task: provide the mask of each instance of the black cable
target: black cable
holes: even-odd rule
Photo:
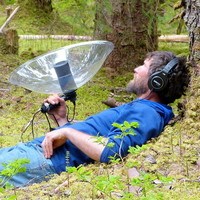
[[[72,122],[74,119],[76,107],[76,105],[75,101],[71,102],[73,103],[73,114],[71,120],[69,118],[69,108],[66,104],[67,112],[67,120],[68,122]]]
[[[74,100],[73,102],[73,106],[74,104],[73,108],[73,112],[72,119],[69,119],[69,107],[70,106],[66,105],[66,110],[67,116],[66,114],[67,122],[72,122],[74,119],[76,107],[76,104]],[[44,113],[47,120],[49,126],[49,130],[51,131],[55,129],[53,128],[52,128],[47,114],[45,113]],[[54,114],[50,114],[48,115],[52,115],[54,119],[54,120],[59,128],[59,126],[60,126]]]
[[[31,127],[33,140],[35,138],[34,127],[34,121],[37,114],[41,112],[41,110],[40,108],[39,110],[38,110],[34,113],[32,118],[28,123],[23,130],[21,134],[21,141],[24,142],[23,137],[23,135],[29,127],[30,125]],[[73,114],[71,119],[69,119],[69,108],[67,104],[66,107],[67,111],[66,114],[67,112],[66,119],[67,117],[67,122],[72,122],[74,119],[76,107],[76,102],[74,101],[76,100],[72,101],[73,105]],[[48,124],[50,132],[51,131],[55,129],[51,127],[51,125],[50,121],[46,112],[45,113],[43,112],[41,113],[44,113]],[[60,126],[55,116],[56,115],[50,114],[48,115],[52,115],[58,127]]]
[[[48,123],[49,129],[51,131],[55,129],[51,127],[51,124],[47,114],[45,113],[44,113]],[[59,125],[54,115],[52,114],[51,114],[54,118],[54,119],[56,122],[58,126],[59,126]]]
[[[40,114],[40,109],[38,110],[34,113],[32,118],[28,123],[23,130],[21,134],[21,141],[24,142],[23,139],[23,135],[29,127],[30,125],[32,129],[32,135],[34,139],[34,129],[33,124],[35,117],[39,112]]]
[[[55,123],[56,121],[57,126],[59,127],[60,126],[54,114],[51,115],[53,116]]]

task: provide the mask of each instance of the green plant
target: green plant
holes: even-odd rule
[[[110,156],[110,159],[111,163],[118,163],[121,159],[123,162],[123,158],[121,154],[121,149],[123,144],[123,140],[125,136],[131,135],[135,136],[137,134],[134,131],[134,129],[139,127],[139,123],[137,122],[132,122],[130,123],[126,121],[123,121],[125,122],[121,124],[117,123],[113,123],[112,126],[117,128],[119,129],[121,134],[114,136],[115,139],[121,139],[120,147],[118,152],[113,152],[114,154],[114,156]],[[105,137],[100,136],[96,135],[98,136],[94,136],[95,142],[103,145],[109,148],[111,148],[116,144],[112,142],[107,142],[107,139],[103,138]]]
[[[18,159],[13,161],[9,163],[3,163],[1,164],[5,167],[4,168],[1,172],[0,170],[0,194],[5,194],[5,196],[4,196],[6,200],[12,200],[17,199],[16,193],[15,190],[13,195],[8,194],[8,196],[5,191],[14,187],[9,183],[8,182],[12,177],[19,173],[22,173],[26,171],[26,167],[24,165],[29,163],[30,161],[27,159],[21,158],[23,159]]]
[[[77,167],[67,167],[67,171],[68,173],[72,173],[75,174],[78,179],[78,180],[83,181],[90,181],[92,173],[92,172],[87,170],[86,167],[85,167],[81,165]]]
[[[141,173],[139,177],[133,178],[132,178],[130,182],[132,186],[138,186],[142,189],[142,193],[144,197],[147,197],[147,193],[150,191],[156,186],[155,181],[157,180],[159,183],[159,185],[163,185],[172,181],[172,178],[170,177],[166,177],[164,176],[151,173]]]
[[[95,187],[95,189],[101,191],[103,194],[111,199],[116,199],[113,196],[114,192],[117,191],[122,195],[125,188],[124,182],[123,181],[121,177],[122,176],[109,174],[105,175],[100,175],[93,178],[92,182]]]
[[[137,145],[134,147],[130,146],[128,152],[132,154],[138,154],[142,151],[147,149],[147,145],[143,145],[141,146]]]
[[[121,151],[123,143],[123,138],[126,136],[131,135],[135,136],[137,134],[134,131],[134,129],[139,127],[139,123],[137,122],[132,122],[130,123],[126,121],[125,120],[123,124],[115,123],[112,124],[112,125],[117,128],[121,131],[121,134],[115,136],[115,138],[117,138],[121,139],[121,143],[119,149],[118,155],[121,159],[122,161],[123,159],[121,155]]]
[[[24,165],[29,163],[30,161],[28,159],[22,158],[23,159],[18,159],[13,161],[9,163],[3,163],[1,164],[5,167],[4,168],[1,172],[0,170],[0,187],[4,187],[7,182],[15,175],[19,173],[22,173],[26,171],[26,167]]]

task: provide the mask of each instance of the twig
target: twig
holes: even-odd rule
[[[0,88],[0,91],[9,91],[9,89],[6,89]]]
[[[69,185],[69,181],[67,180],[65,181],[59,185],[55,188],[54,193],[58,193],[60,190],[60,188],[64,187]]]

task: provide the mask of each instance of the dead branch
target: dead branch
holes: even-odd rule
[[[17,12],[19,8],[19,6],[16,8],[15,9],[7,19],[1,27],[0,29],[0,33],[2,33],[4,28],[7,26]]]

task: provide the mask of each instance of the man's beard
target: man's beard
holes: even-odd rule
[[[127,84],[126,91],[130,93],[134,93],[138,96],[143,94],[147,92],[149,88],[148,89],[146,80],[144,81],[137,82],[133,80],[132,80]]]

